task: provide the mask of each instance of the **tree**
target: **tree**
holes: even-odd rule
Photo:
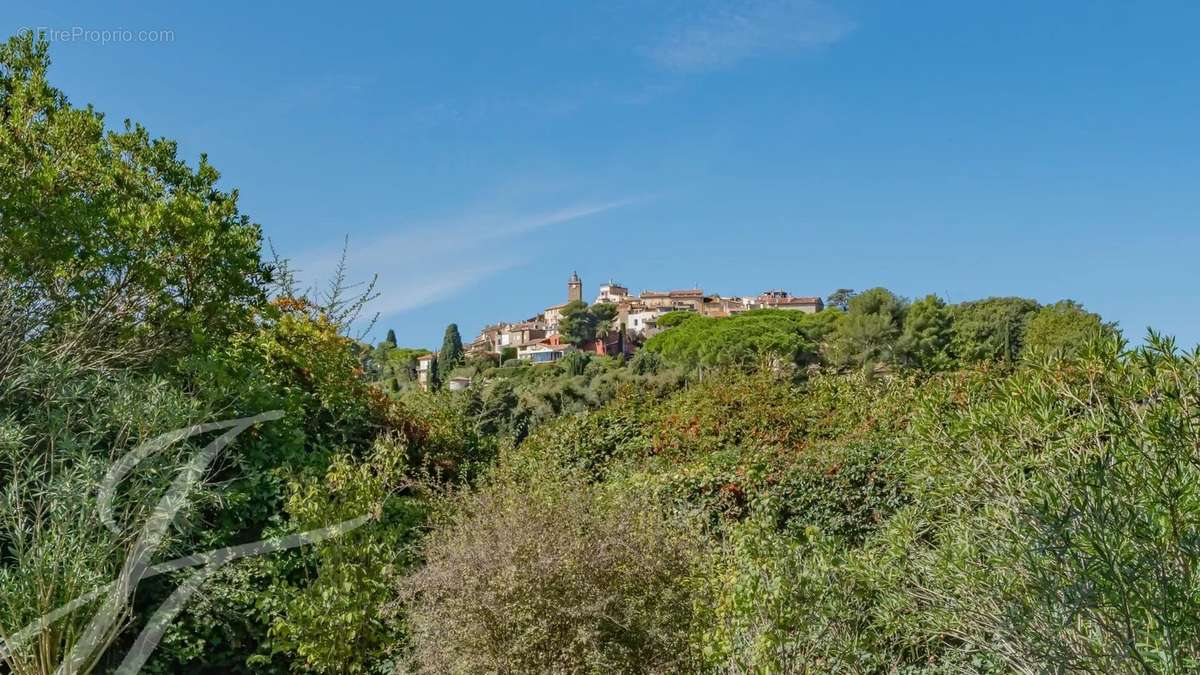
[[[251,309],[262,305],[272,273],[260,256],[261,229],[238,210],[238,191],[224,192],[217,188],[219,174],[203,154],[194,169],[178,157],[176,142],[164,138],[152,139],[144,127],[127,121],[123,130],[106,130],[102,114],[91,108],[76,108],[47,81],[48,44],[27,31],[0,45],[0,274],[19,280],[28,302],[45,309],[43,330],[72,334],[70,349],[78,358],[92,353],[111,361],[147,361],[163,354],[180,354],[195,342],[214,342],[247,324]]]
[[[448,373],[454,368],[462,364],[464,356],[462,340],[456,323],[451,323],[446,328],[442,345],[438,360],[442,369]]]
[[[559,331],[563,339],[577,346],[589,341],[595,339],[598,325],[598,320],[596,315],[590,311],[586,303],[576,300],[568,303],[562,311],[559,323]]]
[[[966,363],[979,363],[987,361],[1012,362],[1020,352],[1026,324],[1030,317],[1040,307],[1035,300],[1016,297],[995,297],[977,301],[961,303],[953,308],[953,326],[952,349],[957,358]]]
[[[657,374],[662,367],[662,359],[660,355],[653,351],[643,349],[633,356],[629,363],[629,367],[632,372],[637,375],[652,375]]]
[[[388,329],[386,338],[386,342],[393,347],[397,347],[397,338],[394,329]]]
[[[476,431],[481,434],[513,434],[518,431],[513,427],[517,422],[515,415],[519,401],[513,382],[508,379],[498,379],[483,391],[481,408],[476,423]]]
[[[590,355],[584,352],[573,351],[564,356],[559,362],[559,366],[567,375],[576,376],[583,374],[590,360]]]
[[[595,322],[595,333],[596,337],[601,338],[607,337],[611,332],[613,328],[613,322],[618,313],[618,309],[616,305],[611,303],[598,303],[589,308]]]
[[[1082,346],[1092,339],[1112,337],[1118,333],[1114,324],[1104,322],[1099,315],[1087,311],[1079,304],[1070,300],[1064,300],[1054,304],[1043,307],[1030,317],[1025,328],[1023,339],[1022,354],[1049,353],[1070,356],[1077,354]]]
[[[830,307],[834,307],[843,311],[847,311],[850,301],[856,294],[853,289],[843,288],[839,288],[829,295],[826,301],[826,305]]]
[[[500,353],[500,363],[502,364],[518,357],[518,352],[516,347],[503,347]]]
[[[952,335],[952,317],[943,300],[935,295],[931,294],[909,306],[904,323],[904,329],[898,343],[898,350],[902,359],[906,364],[928,370],[942,370],[953,366],[953,359],[949,351],[950,342]]]
[[[403,363],[403,368],[399,370],[398,379],[402,379],[409,382],[415,382],[417,378],[417,374],[419,363],[417,355],[413,354],[408,357]]]
[[[441,388],[442,383],[439,368],[439,358],[433,358],[430,362],[428,372],[427,388],[430,390],[436,390]]]
[[[658,317],[655,323],[658,328],[662,329],[674,327],[692,318],[699,316],[697,313],[688,311],[678,310],[665,313]]]
[[[900,336],[906,310],[906,301],[882,287],[870,289],[852,297],[849,301],[845,316],[838,326],[833,345],[834,361],[847,365],[870,367],[877,363],[888,363],[897,359],[897,342]]]
[[[724,365],[746,368],[755,368],[765,359],[772,362],[801,365],[815,359],[817,347],[831,329],[831,320],[837,313],[823,312],[816,314],[769,309],[751,311],[728,317],[714,318],[691,314],[689,318],[670,330],[661,332],[646,342],[644,349],[658,354],[669,363],[687,368]]]

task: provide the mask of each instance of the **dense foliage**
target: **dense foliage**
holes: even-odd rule
[[[751,368],[767,361],[777,366],[798,366],[814,361],[822,341],[840,317],[832,312],[813,315],[783,310],[757,310],[719,319],[684,313],[672,313],[661,317],[659,324],[670,329],[651,337],[644,349],[658,353],[667,361],[691,369],[703,366],[738,366]]]
[[[411,604],[416,667],[436,672],[675,672],[689,665],[688,637],[691,629],[692,597],[687,586],[703,551],[700,536],[669,513],[629,492],[606,493],[581,482],[549,481],[539,485],[511,485],[497,480],[466,497],[425,544],[426,565],[402,584],[400,602]]]
[[[917,377],[819,374],[798,386],[771,373],[726,373],[662,399],[632,393],[589,415],[559,418],[500,459],[501,487],[487,487],[490,517],[481,520],[476,507],[465,507],[476,529],[503,522],[513,541],[579,533],[580,517],[568,508],[546,508],[534,520],[522,511],[524,495],[586,484],[591,492],[648,498],[707,540],[708,562],[676,585],[692,594],[692,609],[675,611],[695,626],[687,657],[693,669],[725,671],[1034,672],[1087,670],[1188,672],[1199,665],[1194,577],[1200,563],[1200,505],[1195,499],[1200,435],[1200,354],[1180,354],[1165,340],[1127,353],[1117,339],[1093,342],[1072,359],[1040,361],[1000,376],[984,371]],[[422,620],[436,623],[417,637],[417,648],[447,650],[491,673],[522,669],[520,657],[482,647],[490,628],[464,633],[460,613],[444,614],[426,605]],[[431,540],[425,575],[481,574],[512,583],[501,561],[475,567],[465,561],[498,552],[483,536],[470,550],[456,523]],[[510,617],[509,630],[520,634],[543,616],[520,609],[557,597],[549,571],[498,598],[485,615]],[[542,665],[571,657],[570,645],[539,643]],[[666,641],[662,652],[631,671],[654,671],[656,659],[679,657]],[[440,536],[455,537],[455,559],[444,558]],[[625,600],[656,577],[650,571]]]
[[[46,82],[46,45],[25,34],[0,48],[0,374],[0,623],[8,650],[0,654],[4,669],[16,673],[52,673],[76,643],[98,605],[89,602],[26,640],[13,640],[13,631],[116,578],[144,521],[179,470],[212,435],[176,443],[143,461],[119,488],[112,527],[102,522],[98,486],[110,466],[141,442],[190,425],[280,410],[283,418],[251,428],[218,458],[177,515],[156,560],[283,536],[369,513],[372,522],[341,539],[221,567],[171,624],[145,669],[168,673],[198,667],[224,672],[355,672],[379,665],[403,638],[404,627],[379,613],[411,558],[408,544],[420,531],[424,508],[412,481],[433,459],[459,466],[482,451],[450,430],[438,429],[380,393],[364,377],[362,349],[345,335],[346,304],[334,291],[330,305],[272,290],[273,269],[262,259],[259,230],[236,210],[236,194],[215,190],[216,172],[204,161],[194,170],[175,157],[175,145],[132,125],[123,132],[105,131],[99,113],[74,107]],[[178,571],[143,581],[120,621],[99,639],[109,649],[78,664],[82,670],[111,671],[154,611],[187,576]]]
[[[1157,334],[1131,349],[1112,325],[1074,303],[999,297],[950,305],[933,294],[911,302],[885,289],[835,291],[823,313],[763,309],[721,319],[674,312],[630,361],[581,353],[538,367],[505,355],[466,354],[456,325],[449,326],[427,387],[416,386],[416,358],[430,351],[397,346],[394,332],[374,348],[347,337],[349,323],[371,294],[347,299],[341,271],[324,300],[296,291],[280,261],[263,262],[258,228],[236,210],[236,194],[215,190],[216,172],[203,161],[193,170],[139,127],[107,132],[98,113],[73,107],[46,83],[46,46],[26,34],[0,48],[0,639],[0,670],[21,675],[56,673],[89,627],[95,599],[41,627],[37,619],[116,578],[153,508],[212,432],[163,445],[128,473],[106,523],[101,486],[106,472],[132,449],[173,429],[281,410],[236,438],[182,501],[154,561],[284,537],[359,518],[363,526],[317,543],[221,565],[170,622],[145,672],[430,672],[863,672],[888,673],[1197,672],[1200,662],[1200,359]],[[76,672],[112,672],[190,571],[174,570],[144,581]],[[584,342],[615,328],[612,306],[576,303],[563,314],[568,339]]]
[[[559,330],[564,339],[571,344],[580,345],[592,340],[605,337],[613,328],[612,324],[617,312],[616,304],[600,303],[590,306],[583,302],[577,300],[569,302],[562,310]]]
[[[262,299],[268,271],[259,258],[260,229],[238,211],[236,191],[227,194],[214,187],[219,175],[203,156],[194,170],[177,157],[177,144],[165,139],[152,139],[143,127],[127,123],[122,131],[105,130],[103,116],[90,108],[75,108],[46,81],[47,46],[26,33],[0,46],[0,272],[16,282],[23,302],[39,310],[42,330],[59,329],[68,322],[76,331],[65,338],[63,348],[100,360],[136,361],[166,353],[178,354],[194,341],[214,341],[245,324],[247,309]]]

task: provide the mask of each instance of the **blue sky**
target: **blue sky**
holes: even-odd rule
[[[566,278],[577,268],[590,297],[609,276],[637,289],[699,286],[723,294],[783,288],[802,295],[882,285],[910,298],[934,291],[953,301],[1000,295],[1075,299],[1119,324],[1135,340],[1151,325],[1191,345],[1200,342],[1200,208],[1200,4],[1103,2],[823,2],[776,0],[628,2],[598,3],[244,3],[29,3],[4,7],[0,28],[172,31],[171,41],[104,43],[85,37],[55,41],[52,79],[76,104],[93,103],[115,124],[128,116],[179,142],[186,158],[205,152],[278,249],[315,279],[328,270],[347,234],[355,275],[380,274],[379,334],[391,326],[404,344],[437,345],[448,321],[472,335],[484,322],[523,318],[564,299]]]

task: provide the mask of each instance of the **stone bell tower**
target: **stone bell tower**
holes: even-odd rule
[[[582,301],[582,283],[576,272],[573,272],[568,282],[568,302],[577,301]]]

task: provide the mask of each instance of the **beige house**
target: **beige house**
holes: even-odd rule
[[[509,326],[505,333],[501,336],[500,349],[507,347],[513,347],[517,348],[544,339],[550,332],[544,323],[536,321],[527,321],[522,323]]]
[[[814,296],[793,296],[783,290],[769,290],[761,294],[755,299],[755,303],[758,307],[801,311],[807,313],[815,313],[823,310],[824,306],[822,299]]]
[[[701,312],[704,306],[704,292],[700,289],[691,289],[689,290],[677,290],[661,292],[657,291],[643,291],[639,296],[640,303],[648,309],[667,308],[673,310],[683,310]]]
[[[417,358],[417,382],[420,387],[427,390],[429,388],[430,376],[433,367],[433,363],[436,361],[437,355],[432,353],[421,356]]]
[[[596,299],[594,304],[606,303],[619,304],[626,303],[630,300],[629,289],[611,280],[607,284],[601,285],[599,294]]]
[[[485,326],[480,332],[476,339],[468,346],[467,351],[473,353],[497,353],[501,351],[502,347],[502,341],[508,330],[510,324],[505,322],[501,322],[496,324]]]
[[[558,325],[561,320],[563,311],[568,303],[561,304],[546,308],[542,313],[541,317],[547,329],[552,332],[557,332]]]
[[[702,311],[704,315],[712,317],[723,317],[747,310],[752,307],[750,299],[737,296],[725,296],[716,295],[705,297]]]

